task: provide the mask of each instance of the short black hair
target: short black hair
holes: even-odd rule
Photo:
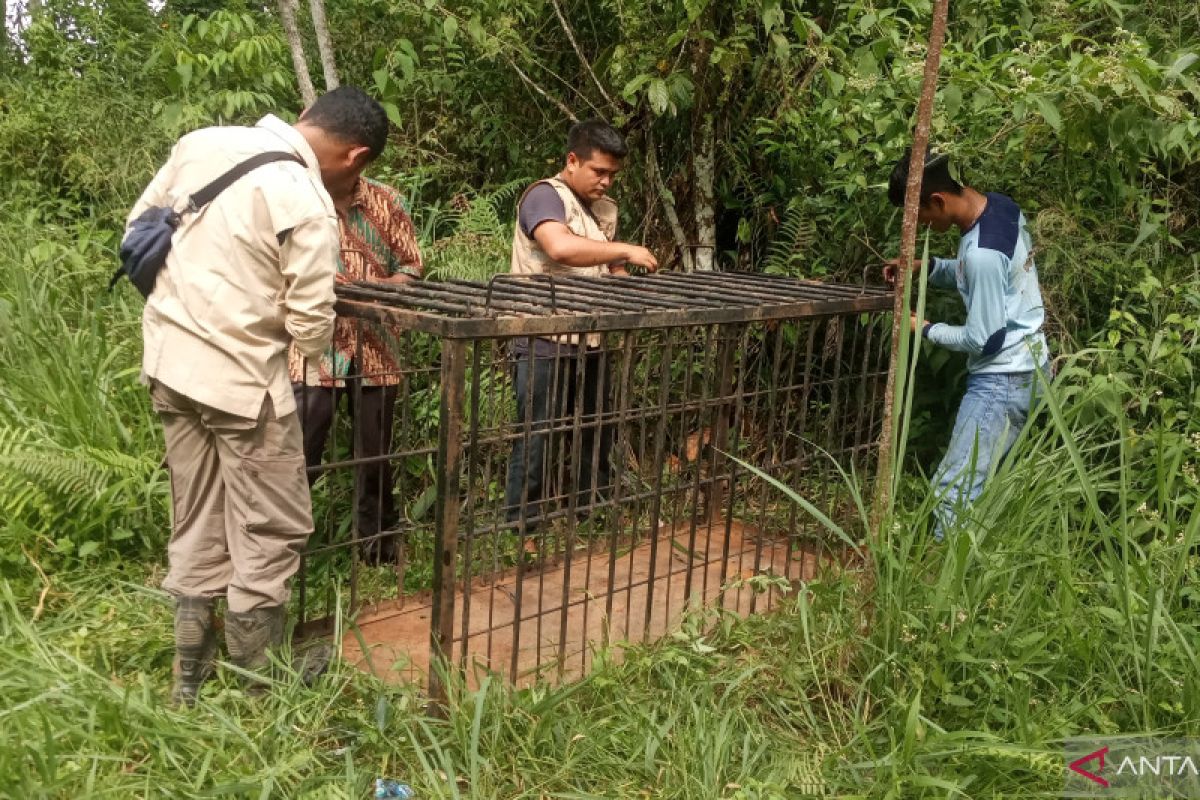
[[[320,96],[301,116],[302,120],[345,142],[368,147],[372,161],[378,157],[385,148],[388,131],[388,119],[383,107],[359,88],[352,86],[342,86]]]
[[[616,158],[623,158],[627,155],[628,149],[623,137],[609,124],[599,119],[590,119],[573,125],[569,131],[567,141],[567,153],[575,153],[582,161],[590,158],[594,150],[599,150]]]
[[[961,195],[964,187],[950,175],[949,168],[949,157],[943,154],[936,154],[927,148],[924,163],[919,202],[925,206],[934,192],[955,194]],[[896,162],[889,179],[888,192],[889,201],[895,206],[903,206],[909,174],[909,164],[912,152],[910,147],[901,159]]]

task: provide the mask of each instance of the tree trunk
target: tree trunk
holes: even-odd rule
[[[691,73],[695,88],[690,137],[692,160],[691,190],[692,216],[694,236],[689,247],[691,257],[685,261],[688,271],[713,271],[715,261],[715,133],[714,110],[721,107],[726,93],[717,91],[714,71],[709,69],[713,42],[707,37],[702,37],[696,44],[691,57]],[[728,14],[721,14],[717,4],[710,4],[703,19],[698,21],[702,27],[720,32],[728,21]]]
[[[696,271],[712,271],[715,267],[716,234],[714,189],[715,173],[714,151],[715,147],[715,130],[713,114],[709,112],[704,114],[700,127],[698,147],[694,155],[695,185],[694,213],[696,228],[696,243],[692,265]]]
[[[658,164],[656,147],[652,129],[648,128],[646,134],[647,172],[656,189],[669,225],[680,252],[682,272],[693,272],[693,250],[689,248],[686,235],[674,206],[673,197],[666,184]]]
[[[323,70],[326,92],[336,89],[339,85],[333,46],[326,17],[324,0],[310,0],[310,6],[312,19]]]
[[[5,0],[3,7],[3,15],[2,22],[3,28],[0,32],[0,64],[6,64],[9,56],[10,42],[10,21],[9,17],[10,11],[8,0]],[[11,21],[14,31],[17,24],[17,19]]]
[[[300,32],[296,20],[295,7],[296,0],[277,0],[281,20],[291,53],[299,90],[305,109],[310,106],[316,101],[316,94],[309,73]]]
[[[894,471],[903,465],[893,463],[897,442],[897,416],[903,416],[903,404],[896,401],[898,371],[908,369],[899,359],[901,327],[910,325],[910,310],[907,306],[904,288],[916,251],[919,197],[941,57],[947,22],[949,0],[934,0],[933,15],[911,148],[902,223],[900,260],[895,280],[889,368],[884,397],[884,409],[877,457],[879,467],[875,482],[876,493],[872,511],[871,536],[879,536],[892,507]],[[914,330],[912,347],[920,347],[920,334]]]

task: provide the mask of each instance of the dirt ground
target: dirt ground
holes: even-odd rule
[[[721,606],[742,616],[767,610],[779,599],[776,590],[757,591],[745,582],[757,575],[777,575],[794,582],[813,578],[819,561],[815,550],[794,548],[789,552],[785,538],[761,534],[749,525],[730,523],[727,554],[724,520],[696,529],[691,560],[687,556],[694,535],[689,528],[662,531],[656,539],[617,551],[577,551],[573,558],[535,564],[471,582],[468,593],[459,585],[455,600],[454,662],[468,666],[468,683],[475,684],[488,672],[502,673],[521,686],[543,679],[570,680],[587,673],[598,649],[609,645],[608,658],[620,660],[622,642],[655,641],[676,628],[686,607]],[[364,608],[342,640],[343,656],[349,662],[388,681],[425,682],[429,668],[431,596],[427,592]]]

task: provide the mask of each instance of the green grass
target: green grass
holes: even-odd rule
[[[800,798],[819,788],[836,797],[1056,797],[1065,773],[1058,741],[1073,734],[1127,732],[1200,736],[1200,425],[1188,411],[1196,407],[1195,277],[1150,295],[1120,326],[1116,347],[1084,352],[1062,369],[1058,386],[962,527],[941,544],[931,540],[928,485],[910,472],[901,478],[894,514],[871,554],[872,574],[824,575],[769,617],[696,616],[663,643],[630,649],[620,664],[605,661],[590,677],[565,687],[515,690],[493,681],[472,693],[457,685],[449,719],[430,718],[414,688],[387,686],[342,664],[312,689],[285,680],[264,699],[247,698],[224,671],[193,711],[167,708],[171,649],[170,608],[158,587],[167,516],[159,437],[137,375],[138,302],[102,292],[114,244],[103,223],[81,221],[65,227],[34,217],[0,227],[0,374],[0,770],[0,798],[136,797],[361,798],[377,775],[409,781],[422,797],[540,797]],[[865,497],[852,478],[845,490]]]
[[[1151,731],[1178,736],[1200,734],[1200,675],[1196,607],[1184,608],[1181,588],[1196,582],[1200,519],[1180,465],[1200,462],[1200,450],[1188,438],[1163,443],[1169,452],[1137,450],[1121,432],[1120,417],[1097,418],[1090,394],[1052,404],[977,505],[972,522],[939,545],[928,536],[929,503],[918,485],[904,485],[897,519],[874,553],[876,592],[864,605],[859,574],[826,575],[772,616],[747,620],[715,615],[691,618],[676,635],[655,646],[632,648],[622,664],[604,664],[581,683],[519,691],[488,681],[476,693],[457,688],[448,720],[426,718],[414,689],[383,685],[341,664],[313,690],[285,682],[264,700],[247,699],[226,676],[207,689],[201,706],[188,712],[167,709],[171,618],[152,569],[114,567],[50,576],[44,611],[34,620],[39,584],[3,589],[0,631],[0,773],[13,797],[227,796],[232,797],[362,797],[375,775],[411,781],[423,797],[557,797],[790,798],[822,787],[834,796],[955,797],[1055,795],[1064,776],[1057,741],[1072,734]]]

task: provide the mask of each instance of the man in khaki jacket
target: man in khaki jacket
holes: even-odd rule
[[[283,642],[290,581],[313,525],[301,433],[288,374],[288,342],[315,358],[327,349],[334,329],[334,280],[339,244],[335,208],[324,186],[354,178],[384,149],[388,124],[383,109],[358,89],[346,86],[320,97],[293,126],[269,115],[253,127],[212,127],[184,135],[132,210],[129,222],[154,205],[182,209],[190,195],[238,163],[265,151],[295,152],[304,162],[282,161],[261,166],[238,180],[197,213],[185,214],[143,313],[143,375],[163,425],[172,487],[173,523],[164,588],[175,598],[175,703],[191,703],[210,672],[215,651],[214,599],[226,596],[225,635],[232,663],[256,671],[268,663],[267,651]]]
[[[606,194],[628,151],[620,134],[603,121],[593,120],[575,124],[568,133],[566,162],[559,173],[528,188],[518,203],[510,272],[519,275],[541,274],[596,277],[627,276],[626,263],[656,271],[658,262],[647,248],[615,240],[618,214],[617,204]],[[530,427],[515,440],[509,464],[505,500],[507,521],[522,533],[532,532],[545,512],[541,505],[546,482],[548,431],[551,421],[572,416],[576,402],[583,403],[577,507],[583,515],[608,485],[611,432],[597,418],[608,398],[606,368],[599,335],[585,337],[565,336],[546,339],[514,339],[511,348],[519,425]]]

